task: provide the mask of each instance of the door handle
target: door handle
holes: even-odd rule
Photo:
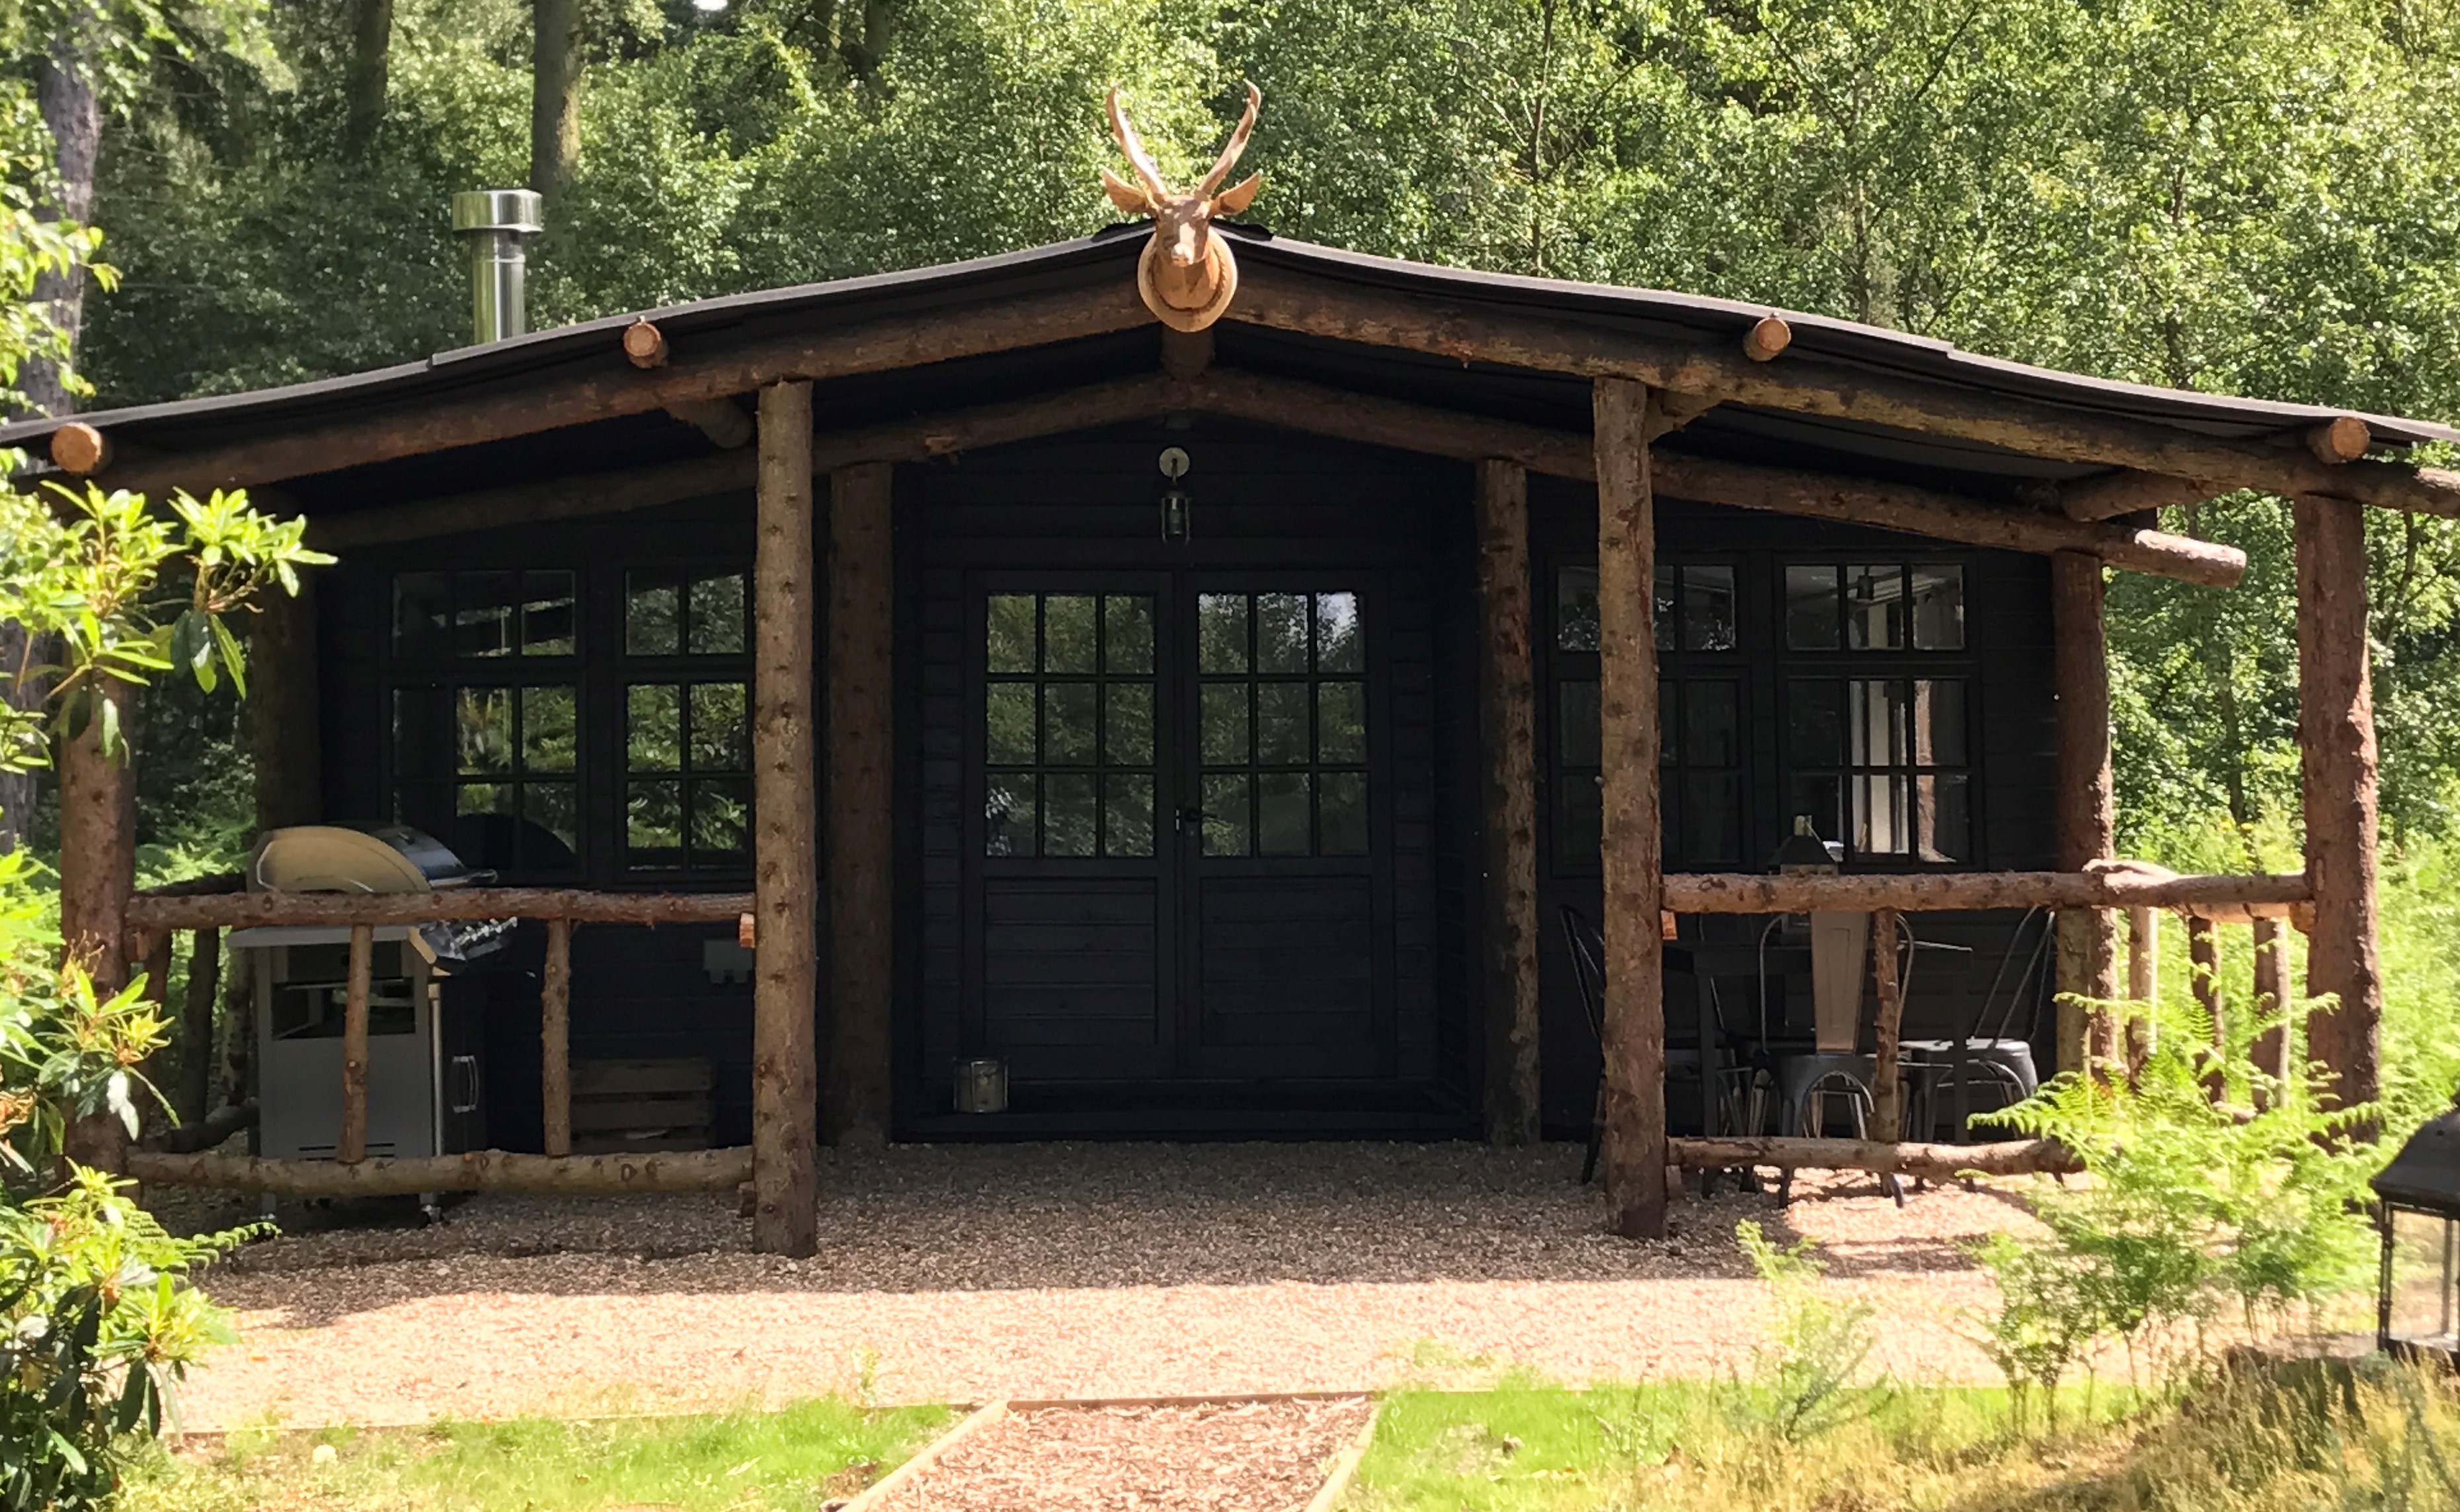
[[[1200,832],[1202,822],[1212,817],[1200,808],[1184,807],[1175,810],[1175,826],[1177,832],[1182,835]]]

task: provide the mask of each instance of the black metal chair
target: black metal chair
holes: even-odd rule
[[[1932,1098],[1945,1092],[1953,1097],[1952,1136],[1961,1141],[1968,1138],[1972,1090],[1980,1086],[1997,1094],[2002,1108],[2030,1096],[2039,1088],[2039,1077],[2032,1048],[2052,957],[2056,917],[2047,908],[2034,907],[2019,921],[1963,1034],[1956,1038],[1903,1042],[1901,1049],[1909,1062],[1923,1065]],[[2022,955],[2023,961],[2011,983],[2008,972]],[[1928,1114],[1921,1128],[1925,1138],[1930,1134]],[[2025,1011],[2020,1033],[2016,1020],[2020,1010]]]

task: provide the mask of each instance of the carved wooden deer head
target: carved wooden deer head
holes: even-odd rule
[[[1131,184],[1105,168],[1101,175],[1108,197],[1123,211],[1153,216],[1155,231],[1138,264],[1138,291],[1153,313],[1166,325],[1185,332],[1204,330],[1220,317],[1237,292],[1238,268],[1229,245],[1210,231],[1214,217],[1244,212],[1262,185],[1256,173],[1225,191],[1220,189],[1248,142],[1261,104],[1261,92],[1250,82],[1245,112],[1212,170],[1193,191],[1172,193],[1129,119],[1114,87],[1108,96],[1109,116],[1115,138],[1134,168],[1138,181]]]

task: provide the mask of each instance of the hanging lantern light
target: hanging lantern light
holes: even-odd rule
[[[1161,451],[1158,460],[1159,470],[1166,482],[1159,500],[1161,540],[1167,543],[1183,544],[1191,538],[1192,494],[1180,483],[1190,469],[1190,457],[1184,449],[1174,446]]]
[[[2460,1368],[2460,1098],[2454,1107],[2419,1128],[2388,1165],[2370,1182],[2380,1201],[2382,1249],[2379,1298],[2379,1347],[2388,1351]]]

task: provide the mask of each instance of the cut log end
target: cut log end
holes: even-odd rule
[[[621,338],[622,348],[627,359],[637,368],[647,370],[664,366],[668,358],[668,344],[662,331],[651,321],[639,318],[624,330]]]
[[[1792,336],[1790,325],[1781,318],[1772,314],[1760,318],[1745,336],[1744,352],[1750,359],[1759,362],[1771,361],[1789,348]]]
[[[2355,460],[2365,456],[2372,444],[2371,428],[2364,418],[2349,414],[2308,429],[2304,436],[2306,446],[2319,460],[2335,465]]]
[[[748,950],[756,949],[756,915],[751,911],[738,914],[736,921],[738,948]]]
[[[70,422],[53,433],[49,448],[52,460],[66,473],[82,476],[99,472],[110,459],[110,444],[103,433],[94,426],[83,422]]]

